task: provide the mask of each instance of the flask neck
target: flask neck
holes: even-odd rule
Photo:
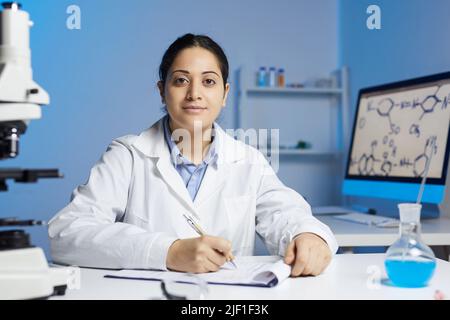
[[[401,222],[399,231],[401,237],[409,237],[420,238],[421,228],[420,222]]]

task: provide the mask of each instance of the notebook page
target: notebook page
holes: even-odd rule
[[[230,268],[223,268],[216,272],[197,274],[196,275],[209,283],[222,284],[267,285],[276,277],[278,283],[290,276],[290,266],[286,265],[280,260],[274,263],[270,262],[257,262],[246,259],[239,260],[237,257],[236,262],[238,269]],[[148,280],[166,280],[186,282],[193,282],[192,277],[186,273],[169,271],[137,270],[119,270],[121,271],[109,272],[106,277],[137,279]]]

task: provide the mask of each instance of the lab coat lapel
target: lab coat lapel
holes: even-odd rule
[[[193,206],[193,203],[188,191],[180,175],[175,169],[170,161],[169,157],[165,158],[167,159],[159,158],[157,161],[156,165],[163,179],[176,194],[185,204],[187,206],[192,210],[195,215],[197,215]]]
[[[216,193],[220,191],[220,187],[225,183],[227,172],[225,168],[225,164],[219,165],[221,166],[216,167],[210,164],[207,168],[194,202],[195,207],[199,207],[203,202]]]
[[[223,185],[227,179],[232,165],[236,162],[244,158],[244,154],[241,149],[236,148],[237,142],[231,137],[227,135],[225,131],[216,123],[214,124],[215,130],[215,139],[217,139],[216,148],[218,156],[217,163],[215,164],[209,164],[202,181],[198,192],[194,202],[195,207],[198,208],[208,199],[217,193],[221,191]]]
[[[179,199],[188,207],[195,216],[198,216],[195,210],[192,200],[186,187],[181,177],[174,167],[170,159],[170,153],[164,138],[163,127],[162,122],[164,118],[162,118],[147,130],[141,133],[137,140],[133,145],[139,150],[156,161],[156,166],[162,178]]]

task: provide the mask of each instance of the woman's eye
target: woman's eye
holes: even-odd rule
[[[206,85],[211,86],[215,84],[216,83],[215,80],[211,79],[207,79],[204,81]]]
[[[187,83],[187,79],[183,78],[177,78],[176,80],[175,78],[175,83],[178,84],[183,84]]]

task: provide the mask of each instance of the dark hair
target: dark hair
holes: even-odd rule
[[[159,73],[160,81],[165,85],[168,72],[178,54],[185,49],[195,47],[200,47],[209,51],[215,55],[218,61],[225,87],[228,78],[229,70],[229,66],[227,58],[222,48],[214,41],[209,37],[205,35],[196,35],[189,33],[176,39],[169,47],[164,54],[159,69]]]

